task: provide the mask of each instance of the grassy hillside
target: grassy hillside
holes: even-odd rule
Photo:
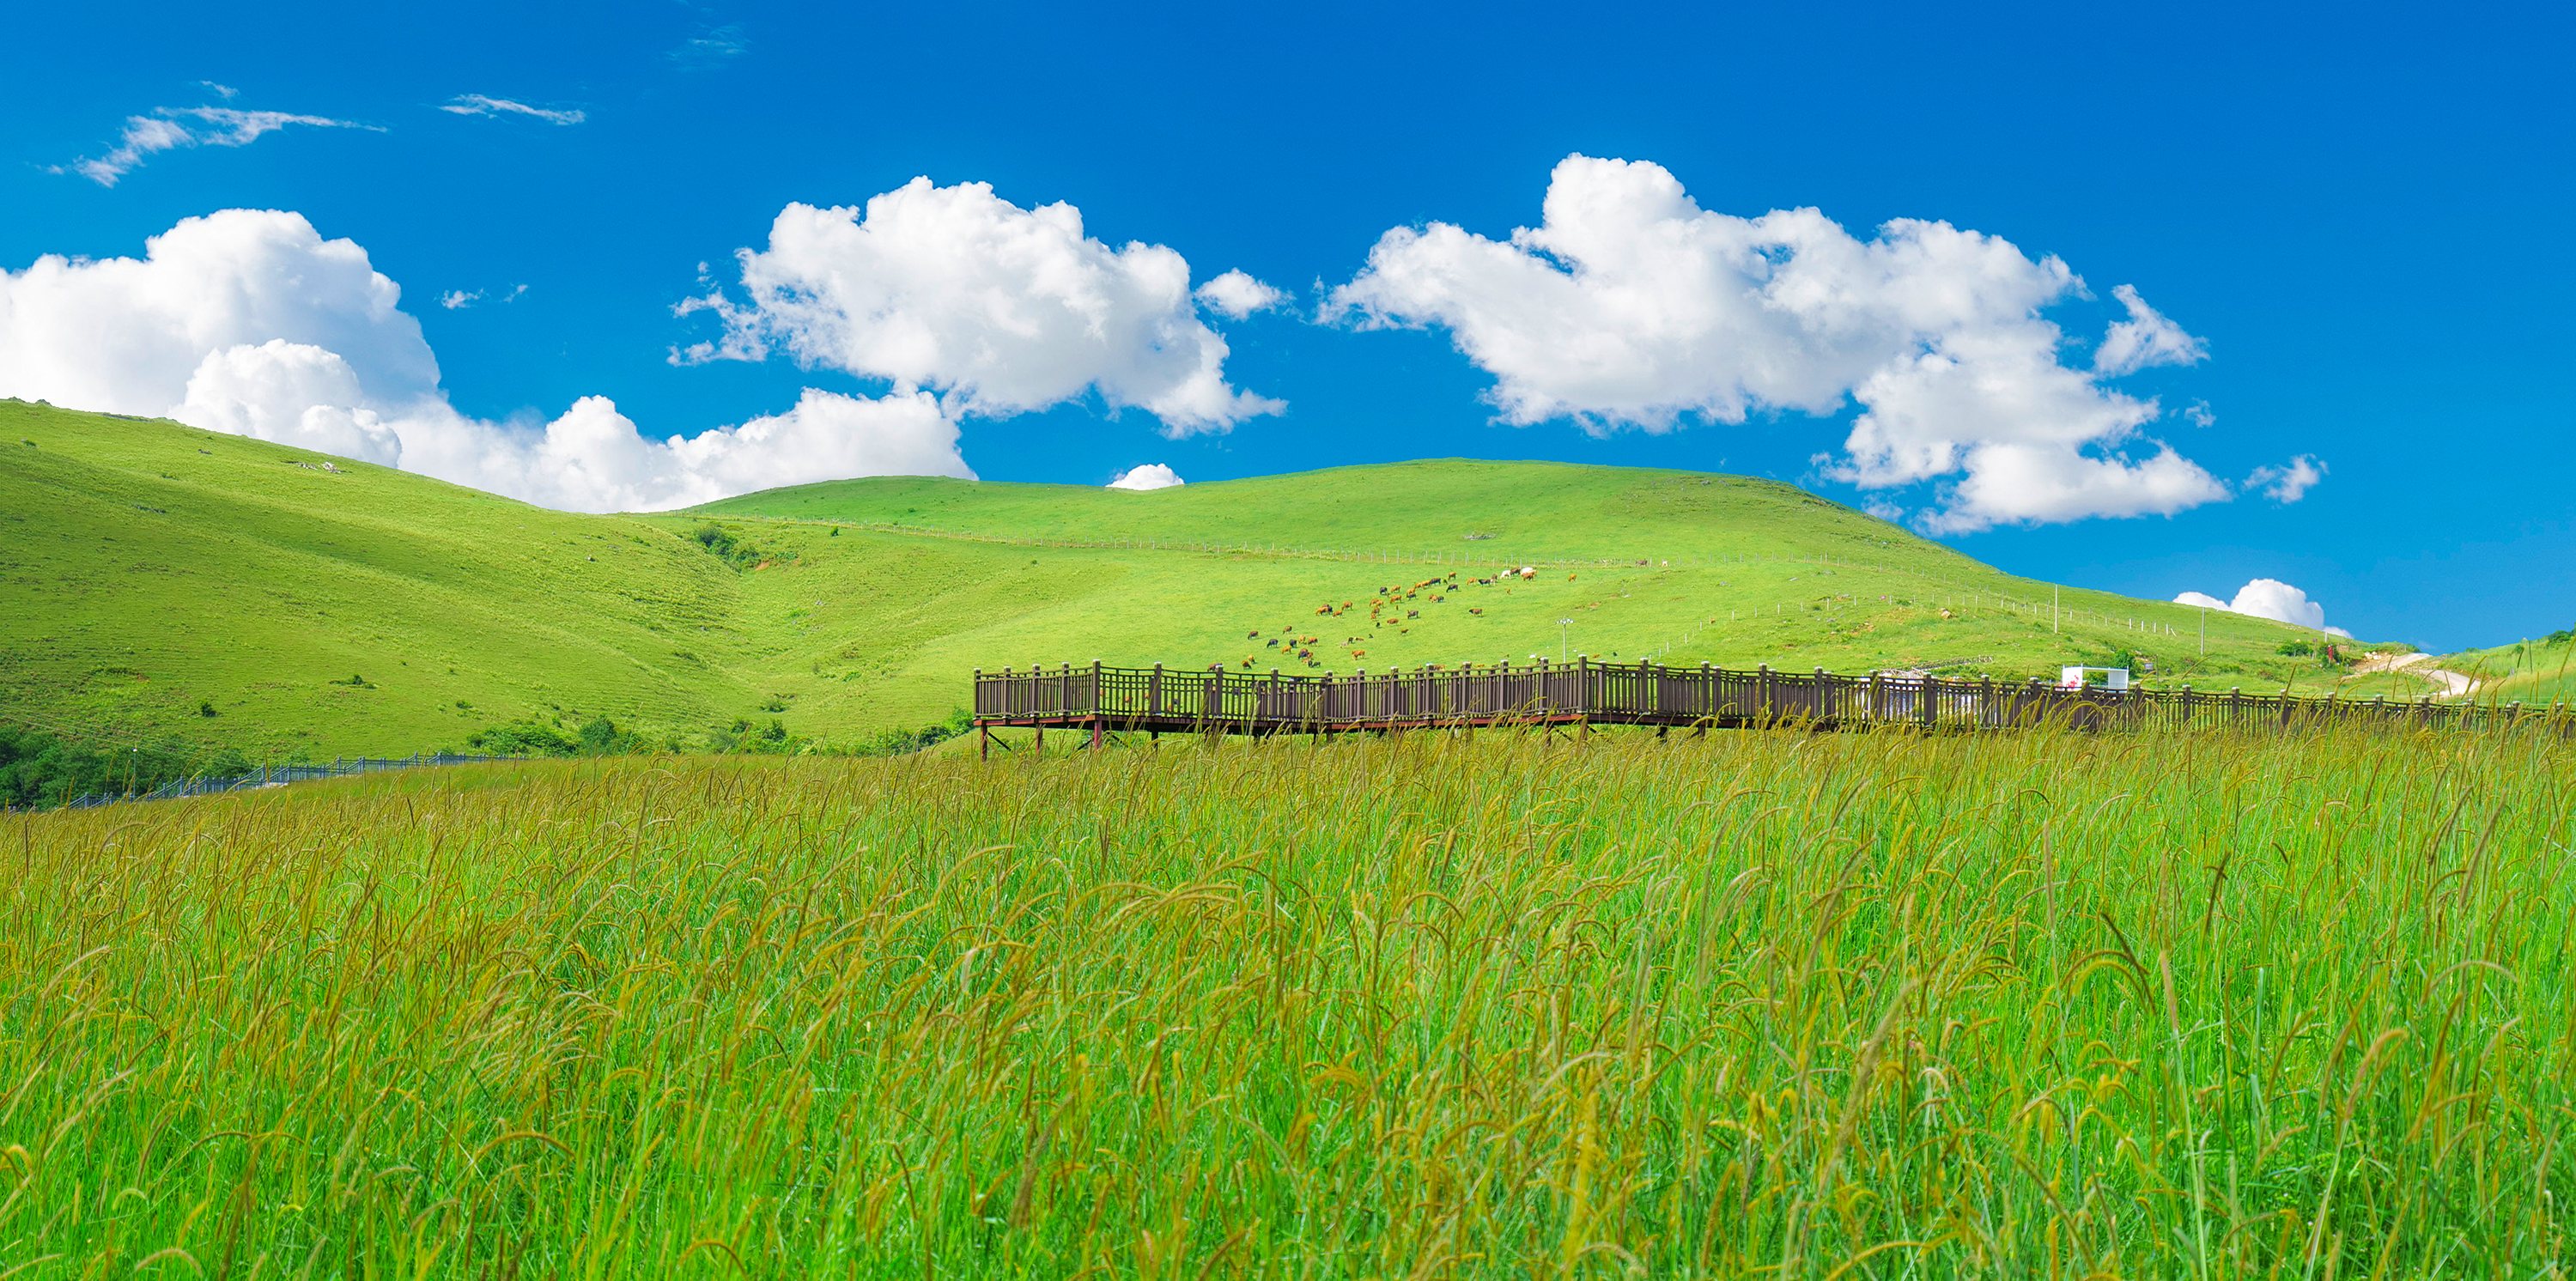
[[[1809,555],[1960,573],[1979,570],[1977,562],[1876,519],[1787,485],[1754,478],[1671,471],[1453,459],[1346,468],[1139,492],[1056,485],[1007,485],[940,478],[872,478],[778,489],[710,504],[702,512],[864,523],[909,530],[964,532],[1006,538],[1081,538],[1476,558],[1497,561]]]
[[[2415,694],[2433,686],[2404,676],[2352,681],[2279,649],[2314,636],[2281,625],[2220,613],[2203,618],[2199,610],[2014,578],[1885,522],[1779,483],[1741,477],[1568,465],[1440,460],[1133,492],[885,477],[787,488],[714,503],[691,514],[799,547],[830,528],[1018,550],[1099,580],[1055,606],[961,638],[959,651],[1047,661],[1179,662],[1300,671],[1526,659],[1564,654],[1845,671],[1943,664],[1951,674],[2052,675],[2062,663],[2146,655],[2167,681]],[[1280,637],[1315,638],[1305,662],[1268,644]],[[1497,572],[1526,565],[1546,567],[1528,581]],[[1372,604],[1409,596],[1372,618]]]
[[[1314,671],[1589,655],[1848,671],[1945,663],[1948,674],[2040,675],[2066,662],[2145,654],[2171,682],[2326,689],[2335,673],[2276,651],[2297,632],[2258,620],[2212,615],[2203,659],[2193,609],[2079,591],[2014,579],[1863,514],[1773,482],[1678,472],[1452,461],[1347,469],[1140,493],[918,479],[863,480],[771,491],[680,514],[596,517],[557,513],[404,473],[191,428],[0,401],[0,709],[57,723],[225,742],[258,756],[394,753],[461,744],[476,729],[532,717],[571,725],[600,714],[679,747],[744,720],[823,740],[938,719],[964,700],[969,669],[1092,661]],[[1549,566],[1532,580],[1489,581],[1504,563]],[[2378,678],[2401,695],[2421,682]]]
[[[2442,666],[2479,677],[2485,683],[2480,698],[2539,706],[2576,702],[2576,626],[2509,645],[2469,651],[2443,658]]]

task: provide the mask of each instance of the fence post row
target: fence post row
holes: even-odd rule
[[[1252,734],[1508,723],[1535,720],[1661,725],[1874,724],[2005,729],[2056,720],[2079,729],[2158,725],[2186,728],[2263,727],[2277,732],[2347,722],[2385,726],[2492,728],[2539,723],[2563,735],[2576,733],[2576,710],[2554,704],[2545,712],[2433,703],[2429,697],[2401,705],[2282,694],[2248,697],[2239,686],[2216,698],[2186,686],[2174,691],[2075,689],[2033,680],[2020,685],[1872,672],[1864,681],[1824,671],[1792,676],[1762,664],[1748,672],[1707,665],[1675,671],[1656,662],[1604,663],[1583,655],[1570,664],[1497,665],[1313,676],[1229,671],[1221,664],[1202,672],[1113,668],[1095,660],[1085,673],[1070,665],[974,673],[974,718],[982,726],[1088,726],[1096,739],[1110,729],[1188,730]],[[281,777],[326,776],[337,768],[396,768],[422,760],[363,761],[356,766],[284,767]]]

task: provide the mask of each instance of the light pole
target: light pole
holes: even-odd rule
[[[1560,618],[1560,663],[1567,660],[1567,630],[1572,622],[1571,618]]]

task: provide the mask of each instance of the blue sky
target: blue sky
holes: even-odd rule
[[[953,421],[956,453],[982,478],[1101,484],[1136,464],[1166,463],[1191,482],[1414,457],[1536,458],[1770,474],[1936,528],[1963,473],[1868,489],[1845,441],[1863,404],[1782,409],[1757,386],[1741,423],[1685,409],[1651,432],[1604,413],[1503,422],[1497,383],[1555,375],[1460,353],[1462,301],[1379,292],[1390,327],[1315,319],[1390,229],[1449,224],[1493,241],[1540,222],[1553,171],[1572,154],[1653,163],[1713,215],[1813,208],[1864,243],[1891,219],[1933,220],[2007,241],[2035,265],[2053,256],[2083,280],[2031,313],[2063,331],[2065,379],[2160,410],[2121,447],[2140,460],[2161,440],[2231,495],[2163,514],[2010,520],[2012,499],[1944,541],[2014,572],[2156,597],[2284,579],[2357,634],[2447,649],[2530,636],[2576,621],[2576,452],[2569,449],[2570,131],[2565,10],[2154,10],[1703,7],[1590,11],[1309,5],[1251,17],[1198,6],[1122,9],[666,5],[572,7],[443,5],[385,17],[297,4],[246,12],[151,4],[103,18],[64,7],[10,15],[13,44],[46,52],[0,85],[0,268],[22,273],[42,254],[129,259],[184,218],[232,208],[290,210],[397,282],[456,414],[531,431],[600,396],[649,439],[786,414],[810,388],[858,399],[890,393],[861,363],[796,360],[774,315],[767,359],[673,362],[671,352],[727,337],[722,314],[673,310],[712,289],[748,306],[736,249],[762,249],[787,205],[856,206],[925,175],[937,189],[978,182],[1018,210],[1065,201],[1110,252],[1136,240],[1177,252],[1195,284],[1237,268],[1288,293],[1293,307],[1202,318],[1224,341],[1223,383],[1287,407],[1174,439],[1142,395],[991,393]],[[2198,347],[2116,377],[2094,375],[2123,284]],[[110,154],[134,117],[175,123],[202,144],[149,152],[108,186],[69,167]],[[2247,476],[2306,456],[2325,474],[2292,503],[2265,497]],[[232,147],[205,108],[312,116]],[[476,94],[556,114],[453,111]]]

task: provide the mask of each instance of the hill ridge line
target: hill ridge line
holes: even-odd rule
[[[1977,596],[1981,586],[1869,561],[1835,559],[1825,554],[1794,551],[1774,557],[1734,560],[1697,556],[1679,558],[1637,557],[1482,557],[1461,553],[1412,551],[1399,560],[1355,549],[1213,542],[1170,542],[1154,539],[1053,539],[881,522],[728,513],[704,517],[711,523],[721,519],[816,528],[843,528],[875,533],[1002,545],[1089,550],[1162,551],[1209,555],[1248,555],[1354,563],[1504,567],[1516,565],[1544,568],[1719,568],[1733,564],[1792,563],[1899,576]],[[2004,583],[2189,609],[2178,602],[2158,602],[2098,589],[2077,587],[1996,572]],[[2068,606],[2061,611],[2068,622],[2087,620],[2108,625],[2115,617],[2097,609]],[[2253,615],[2231,615],[2290,629],[2304,636],[2306,629]],[[2036,602],[2014,600],[2010,593],[1994,592],[2006,610]]]

